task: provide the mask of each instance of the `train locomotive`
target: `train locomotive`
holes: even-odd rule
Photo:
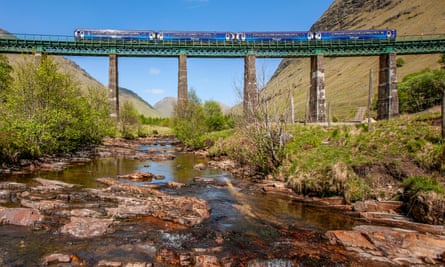
[[[223,32],[201,31],[163,31],[141,30],[125,30],[103,29],[87,29],[79,28],[74,31],[74,37],[76,41],[89,40],[109,41],[110,40],[137,41],[170,41],[168,42],[183,41],[216,42],[297,42],[314,41],[359,40],[396,40],[396,29],[366,30],[346,30],[342,31],[296,32],[291,31],[287,32]]]

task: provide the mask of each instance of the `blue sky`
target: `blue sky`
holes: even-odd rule
[[[106,1],[98,0],[24,0],[20,1],[2,0],[1,5],[0,28],[15,33],[62,35],[72,35],[75,28],[135,29],[152,30],[181,30],[226,31],[240,32],[247,31],[304,31],[309,29],[330,5],[334,0],[160,0],[110,0]],[[119,86],[131,89],[152,105],[166,96],[177,96],[177,58],[127,58],[119,57]],[[242,100],[234,88],[242,86],[244,66],[242,58],[238,59],[189,58],[187,62],[188,66],[188,87],[194,89],[201,100],[215,100],[231,106]],[[69,57],[104,85],[108,85],[108,57]],[[257,59],[257,74],[262,68],[268,77],[272,76],[281,59]]]

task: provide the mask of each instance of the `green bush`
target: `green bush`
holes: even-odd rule
[[[404,63],[405,65],[405,61],[402,57],[398,57],[396,61],[396,66],[399,67],[403,67]]]
[[[432,71],[426,70],[418,73],[414,73],[407,76],[398,84],[399,96],[400,113],[413,113],[422,111],[437,105],[441,104],[443,93],[445,89],[445,71],[441,69]]]
[[[1,157],[13,161],[23,158],[35,158],[45,154],[49,154],[72,151],[84,145],[101,142],[102,138],[109,133],[112,128],[112,121],[108,118],[109,108],[105,95],[91,89],[87,95],[83,95],[76,84],[69,75],[59,72],[58,67],[50,57],[42,57],[40,63],[26,62],[14,70],[14,81],[4,94],[3,103],[0,107],[0,132],[15,136],[14,140],[4,139],[0,144]],[[98,101],[93,103],[92,99]]]

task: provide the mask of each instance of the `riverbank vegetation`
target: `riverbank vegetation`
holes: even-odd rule
[[[234,122],[232,117],[223,114],[221,107],[216,101],[206,101],[204,104],[199,98],[194,90],[192,88],[188,93],[188,101],[186,101],[182,107],[178,108],[178,106],[175,107],[175,115],[172,122],[174,131],[177,138],[183,142],[188,148],[194,149],[198,149],[210,146],[208,135],[209,133],[223,130],[233,128]]]
[[[114,135],[114,125],[109,116],[109,104],[105,93],[90,87],[87,93],[82,93],[72,77],[58,70],[57,66],[50,57],[43,56],[38,62],[28,61],[13,69],[9,65],[5,56],[0,56],[0,159],[4,162],[16,162],[21,159],[34,159],[46,154],[75,151],[83,146],[100,143],[105,136]]]

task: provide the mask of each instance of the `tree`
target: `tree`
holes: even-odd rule
[[[3,55],[0,55],[0,94],[3,90],[4,91],[10,86],[12,82],[12,78],[11,74],[13,69],[12,68],[9,64],[7,57]]]
[[[242,143],[246,145],[246,149],[241,148],[241,150],[247,151],[242,161],[246,164],[248,164],[257,171],[263,174],[268,174],[276,171],[283,162],[285,157],[285,146],[291,137],[286,131],[286,117],[288,112],[284,111],[277,105],[273,106],[269,104],[271,99],[262,95],[262,90],[266,85],[266,69],[262,67],[258,78],[256,98],[253,101],[254,105],[249,105],[248,114],[241,117],[237,123],[237,127],[246,140]],[[243,99],[242,88],[235,83],[235,91],[237,91],[242,101]]]
[[[120,129],[121,133],[124,138],[133,138],[135,137],[135,133],[139,128],[141,124],[140,117],[136,109],[132,103],[127,101],[126,101],[120,110],[119,120],[120,124]]]
[[[89,97],[83,96],[79,88],[69,75],[58,71],[58,65],[49,57],[43,56],[38,64],[31,62],[26,62],[17,67],[14,71],[14,80],[4,97],[4,105],[0,105],[0,133],[14,137],[0,142],[0,157],[5,159],[14,160],[21,158],[34,158],[47,154],[72,151],[86,144],[97,143],[108,133],[111,123],[105,110],[104,104],[108,105],[106,101],[94,104],[90,102],[95,92],[91,91]],[[97,94],[97,99],[102,98]]]
[[[215,101],[206,101],[204,104],[203,108],[205,120],[206,125],[208,129],[208,131],[217,131],[222,130],[226,127],[225,122],[226,120],[223,113],[222,114],[221,106]]]
[[[200,138],[203,134],[207,132],[207,128],[205,122],[205,118],[203,108],[200,104],[201,100],[197,96],[193,89],[189,91],[188,98],[180,112],[176,106],[175,110],[175,115],[173,119],[174,130],[177,138],[183,142],[186,145],[193,148],[200,148],[204,145]]]
[[[411,74],[405,77],[401,83],[399,83],[399,93],[400,113],[412,113],[421,111],[440,104],[442,100],[442,95],[445,89],[445,70],[440,69],[432,71],[430,70],[425,70],[421,72]]]
[[[441,68],[444,69],[445,69],[445,53],[443,53],[443,55],[442,53],[438,62],[439,63],[441,64]]]

